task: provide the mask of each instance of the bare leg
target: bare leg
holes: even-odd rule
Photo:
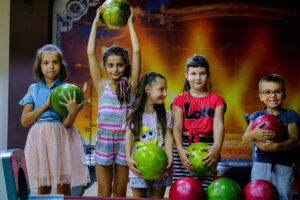
[[[52,187],[50,186],[41,186],[39,187],[38,188],[38,192],[39,196],[41,194],[50,194],[52,189]]]
[[[166,187],[152,187],[150,190],[150,198],[152,198],[163,199],[165,194]]]
[[[146,198],[147,189],[145,188],[132,188],[133,197],[136,198]]]
[[[127,166],[123,166],[115,163],[115,175],[113,185],[113,197],[126,197],[127,186],[128,180],[129,169]]]
[[[67,196],[71,196],[71,184],[57,184],[57,193],[59,194],[63,194]]]
[[[101,197],[111,197],[112,191],[112,165],[106,166],[96,163],[96,175],[98,186],[98,196]]]

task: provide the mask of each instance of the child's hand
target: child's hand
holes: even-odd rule
[[[188,151],[184,149],[182,151],[178,151],[182,164],[184,167],[185,168],[189,171],[193,169],[194,168],[194,164],[192,163],[188,160],[188,156],[192,156],[193,157],[194,155]]]
[[[139,177],[143,176],[142,175],[142,172],[137,169],[136,168],[138,164],[131,158],[126,158],[126,161],[130,170],[136,175]]]
[[[132,7],[130,7],[131,13],[128,19],[127,25],[128,24],[130,24],[128,23],[133,24],[134,20],[134,17]]]
[[[173,160],[169,160],[168,163],[167,167],[166,165],[166,171],[158,178],[162,178],[167,176],[167,175],[172,173],[173,167]]]
[[[94,19],[93,24],[97,25],[98,26],[105,26],[105,25],[100,18],[101,14],[102,6],[100,6],[97,10],[96,15]]]
[[[213,146],[208,146],[210,147],[205,147],[200,150],[203,151],[208,151],[208,155],[203,158],[202,160],[204,165],[206,165],[208,167],[216,165],[218,162],[220,157],[220,153],[218,149],[217,148]]]
[[[269,152],[272,151],[276,151],[277,149],[277,144],[270,140],[256,140],[258,141],[254,141],[255,145],[260,149],[263,151]]]
[[[261,140],[259,141],[269,140],[274,137],[274,131],[269,130],[265,130],[261,129],[264,125],[265,123],[263,122],[259,124],[258,124],[253,131],[253,136],[255,140]]]
[[[62,94],[62,96],[66,102],[67,103],[64,103],[60,101],[59,100],[59,104],[60,104],[66,107],[70,115],[71,114],[77,114],[80,109],[83,105],[84,101],[80,102],[82,103],[77,104],[76,101],[76,91],[73,92],[73,96],[72,98],[71,94],[69,90],[67,90],[68,95],[68,99],[66,98],[64,94]]]

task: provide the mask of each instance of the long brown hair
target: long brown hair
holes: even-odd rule
[[[145,108],[145,104],[147,99],[147,94],[145,90],[145,88],[147,85],[151,87],[155,81],[159,78],[166,80],[166,78],[162,75],[158,73],[154,72],[149,72],[145,74],[144,74],[139,83],[135,102],[132,106],[129,111],[126,119],[126,123],[128,127],[132,127],[133,125],[133,130],[132,130],[136,140],[138,139],[142,125],[142,116],[144,112]],[[166,132],[166,114],[165,105],[163,104],[155,104],[154,107],[155,112],[156,112],[159,124],[162,130],[163,136]]]

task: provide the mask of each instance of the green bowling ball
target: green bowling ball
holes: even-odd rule
[[[239,185],[234,180],[227,178],[219,178],[215,180],[208,186],[207,191],[207,199],[210,200],[239,200],[241,197],[241,189]]]
[[[63,93],[68,100],[68,95],[67,91],[69,90],[72,97],[73,97],[73,93],[75,90],[76,94],[76,103],[78,104],[84,101],[84,97],[83,93],[79,87],[73,84],[67,83],[65,83],[55,88],[51,96],[51,105],[56,112],[60,115],[67,118],[68,112],[67,108],[63,105],[59,104],[59,101],[66,103],[62,95],[63,95]]]
[[[101,16],[100,16],[102,21],[110,28],[113,29],[119,29],[123,27],[127,24],[128,19],[131,13],[130,6],[126,0],[106,0],[102,5]]]
[[[167,156],[164,150],[159,146],[155,144],[147,144],[138,148],[135,152],[133,158],[134,161],[138,164],[136,168],[142,172],[142,178],[151,180],[152,179],[156,179],[158,178],[165,172],[168,161]]]
[[[215,171],[216,167],[217,166],[213,166],[207,167],[208,166],[204,165],[202,159],[209,153],[206,151],[201,151],[202,148],[210,146],[209,144],[202,142],[196,142],[198,143],[194,143],[189,146],[188,146],[186,150],[193,154],[195,156],[188,156],[189,161],[193,163],[194,164],[194,168],[191,170],[189,172],[194,175],[199,177],[209,175]]]

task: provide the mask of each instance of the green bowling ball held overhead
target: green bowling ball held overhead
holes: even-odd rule
[[[64,117],[67,117],[68,113],[69,113],[65,105],[64,105],[67,101],[68,100],[72,99],[71,98],[76,100],[76,103],[79,104],[83,102],[84,101],[84,97],[83,93],[79,87],[73,84],[67,83],[65,83],[55,88],[51,96],[51,105],[56,112],[60,115]],[[69,95],[68,93],[69,90]]]
[[[122,28],[126,25],[131,12],[130,6],[126,0],[107,0],[102,4],[102,8],[100,18],[102,22],[112,29],[118,29]]]

